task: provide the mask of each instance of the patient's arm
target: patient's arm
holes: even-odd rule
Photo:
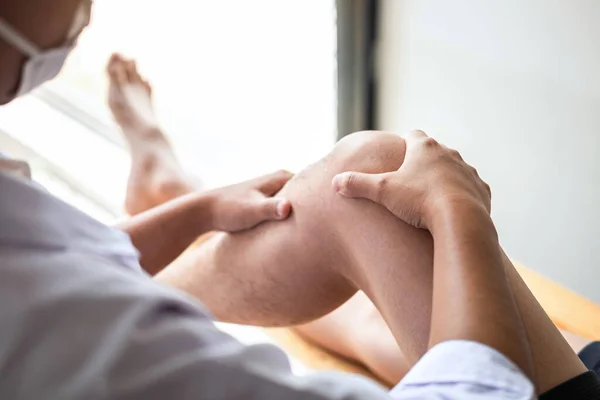
[[[228,321],[264,325],[287,325],[309,320],[330,311],[354,294],[357,286],[366,292],[381,312],[410,366],[425,352],[429,338],[432,294],[432,244],[429,234],[404,224],[381,207],[366,201],[345,199],[335,194],[331,187],[331,179],[337,173],[349,170],[368,172],[392,171],[402,164],[405,149],[403,140],[396,135],[381,133],[359,133],[342,140],[329,155],[294,178],[281,192],[293,205],[293,217],[288,221],[264,224],[255,229],[235,235],[216,235],[203,246],[188,253],[181,262],[168,267],[158,278],[200,298],[218,318]],[[535,384],[540,392],[576,375],[585,369],[519,277],[509,260],[504,260],[515,297],[522,315],[531,346],[536,370]]]

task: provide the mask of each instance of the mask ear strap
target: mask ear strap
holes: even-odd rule
[[[37,46],[27,39],[13,28],[5,21],[0,17],[0,37],[4,39],[5,41],[21,51],[28,56],[32,57],[36,55],[40,52]]]

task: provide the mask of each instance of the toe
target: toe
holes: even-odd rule
[[[137,67],[137,64],[135,60],[126,60],[125,63],[128,82],[135,85],[139,85],[143,86],[146,91],[150,94],[152,93],[152,88],[149,82],[141,76]]]
[[[124,56],[122,54],[115,52],[116,53],[112,53],[110,58],[109,63],[121,62],[125,60]]]
[[[125,61],[121,55],[116,53],[111,56],[107,66],[107,71],[112,82],[121,85],[125,84],[127,81],[127,75]]]
[[[120,54],[116,53],[112,53],[110,57],[106,67],[106,69],[109,74],[109,75],[114,72],[113,71],[117,65],[123,61],[123,57]]]
[[[130,83],[137,84],[143,84],[143,80],[138,71],[136,61],[134,60],[129,60],[127,63],[127,75]]]
[[[150,83],[147,80],[143,80],[143,84],[149,94],[152,94],[152,87]]]

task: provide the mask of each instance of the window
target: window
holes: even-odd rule
[[[140,69],[154,87],[154,102],[161,122],[186,168],[197,175],[209,186],[226,184],[281,168],[297,171],[321,156],[330,148],[336,137],[336,58],[335,5],[333,1],[316,0],[285,2],[274,0],[235,0],[219,1],[104,0],[95,2],[92,21],[59,77],[29,98],[15,103],[1,113],[11,114],[18,120],[26,119],[32,103],[61,115],[47,117],[54,123],[38,120],[27,127],[31,147],[43,140],[46,160],[59,164],[69,174],[79,175],[76,181],[89,181],[85,176],[96,175],[104,184],[94,190],[86,186],[81,192],[100,199],[96,201],[116,213],[123,196],[127,157],[120,148],[122,143],[105,104],[107,84],[104,68],[110,54],[115,50],[136,59]],[[68,125],[72,138],[57,138],[46,127],[56,127],[59,120]],[[104,160],[89,156],[98,146],[105,147]],[[24,135],[6,128],[0,121],[0,128],[19,140]]]

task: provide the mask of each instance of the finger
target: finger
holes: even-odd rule
[[[385,189],[385,186],[387,181],[386,174],[370,174],[355,172],[345,172],[335,176],[332,181],[332,184],[335,191],[346,197],[357,198],[364,198],[379,203],[381,203]]]
[[[411,154],[414,149],[418,149],[424,139],[429,139],[433,140],[422,131],[420,130],[413,130],[408,133],[405,138],[406,150],[406,159],[411,158]]]
[[[293,174],[288,171],[284,170],[279,170],[279,171],[258,178],[253,181],[255,188],[267,196],[271,196],[275,194],[280,191],[285,184],[293,177]]]
[[[454,158],[460,161],[464,161],[464,160],[461,155],[457,150],[453,149],[447,147],[442,145],[447,152]]]
[[[288,199],[274,198],[264,198],[256,202],[254,206],[256,211],[255,213],[256,217],[255,224],[270,220],[282,220],[287,218],[291,212],[291,204]]]

